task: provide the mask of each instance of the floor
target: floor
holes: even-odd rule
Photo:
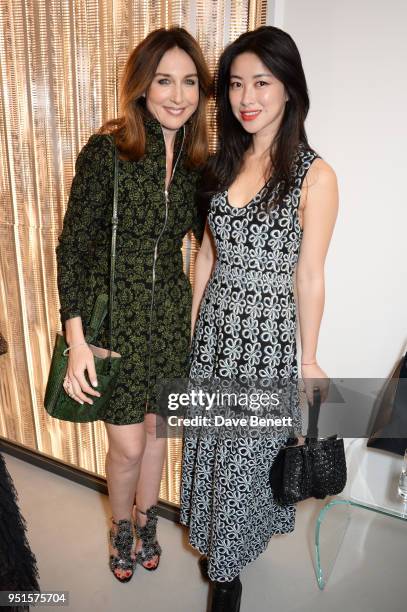
[[[132,580],[126,584],[120,584],[112,575],[108,567],[107,537],[109,510],[108,497],[5,454],[6,463],[19,495],[20,509],[27,523],[29,540],[38,562],[41,590],[69,590],[69,605],[63,609],[78,612],[126,612],[133,610],[163,612],[206,612],[208,586],[200,576],[197,565],[198,553],[188,545],[186,528],[160,517],[158,536],[164,552],[157,572],[147,572],[139,565]],[[352,509],[352,518],[327,586],[321,592],[317,585],[313,563],[313,539],[315,519],[324,501],[308,500],[298,505],[295,532],[272,539],[267,550],[255,561],[244,569],[241,575],[243,589],[241,612],[320,612],[328,610],[332,612],[404,612],[407,608],[407,526],[405,522],[356,508]],[[335,515],[324,526],[324,534],[335,535]],[[50,607],[38,606],[32,609],[46,612]]]

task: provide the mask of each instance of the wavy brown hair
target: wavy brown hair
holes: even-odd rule
[[[162,28],[152,31],[131,53],[126,63],[120,86],[119,103],[121,117],[105,122],[98,132],[103,133],[112,133],[122,158],[137,161],[144,155],[146,142],[144,123],[144,117],[150,115],[145,107],[143,95],[147,91],[153,80],[158,65],[165,52],[175,47],[182,49],[190,56],[196,67],[199,84],[199,101],[197,109],[187,122],[186,152],[187,150],[186,165],[190,167],[197,167],[203,164],[208,156],[208,147],[206,113],[207,102],[212,88],[212,80],[205,60],[198,43],[184,28],[174,27],[168,29]]]

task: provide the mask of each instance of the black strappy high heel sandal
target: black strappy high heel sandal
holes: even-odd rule
[[[144,512],[143,510],[136,509],[136,511],[147,516],[147,520],[145,525],[141,526],[136,523],[135,526],[136,536],[142,540],[142,549],[137,554],[137,562],[141,564],[147,571],[153,571],[157,569],[159,564],[162,551],[161,547],[156,539],[156,529],[158,518],[158,505],[153,505]],[[148,568],[144,563],[151,560],[154,556],[158,556],[158,560],[156,565]]]
[[[111,521],[117,528],[117,533],[110,529],[109,534],[110,542],[113,548],[117,550],[117,555],[110,554],[109,562],[109,566],[115,578],[121,582],[127,582],[132,578],[137,562],[137,557],[132,558],[132,552],[134,552],[135,546],[135,539],[133,529],[133,525],[131,521],[126,519],[122,519],[117,522],[115,522],[112,516]],[[114,570],[122,570],[125,572],[131,571],[131,575],[119,577]]]

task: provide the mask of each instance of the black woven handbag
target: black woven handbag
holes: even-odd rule
[[[313,404],[309,406],[309,420],[307,436],[303,445],[293,446],[288,444],[280,450],[270,469],[269,479],[275,501],[281,505],[294,504],[310,497],[322,499],[329,495],[335,495],[341,492],[346,485],[347,475],[346,462],[343,439],[338,439],[336,434],[325,439],[318,440],[318,421],[321,399],[319,389],[314,389]],[[294,444],[297,439],[292,440]]]

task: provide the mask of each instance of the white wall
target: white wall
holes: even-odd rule
[[[320,366],[332,377],[386,377],[407,342],[407,120],[407,3],[403,0],[284,0],[275,0],[270,13],[272,23],[288,32],[295,40],[301,54],[312,103],[306,126],[310,143],[337,172],[340,191],[340,210],[326,265],[326,306],[321,328],[318,355]]]

